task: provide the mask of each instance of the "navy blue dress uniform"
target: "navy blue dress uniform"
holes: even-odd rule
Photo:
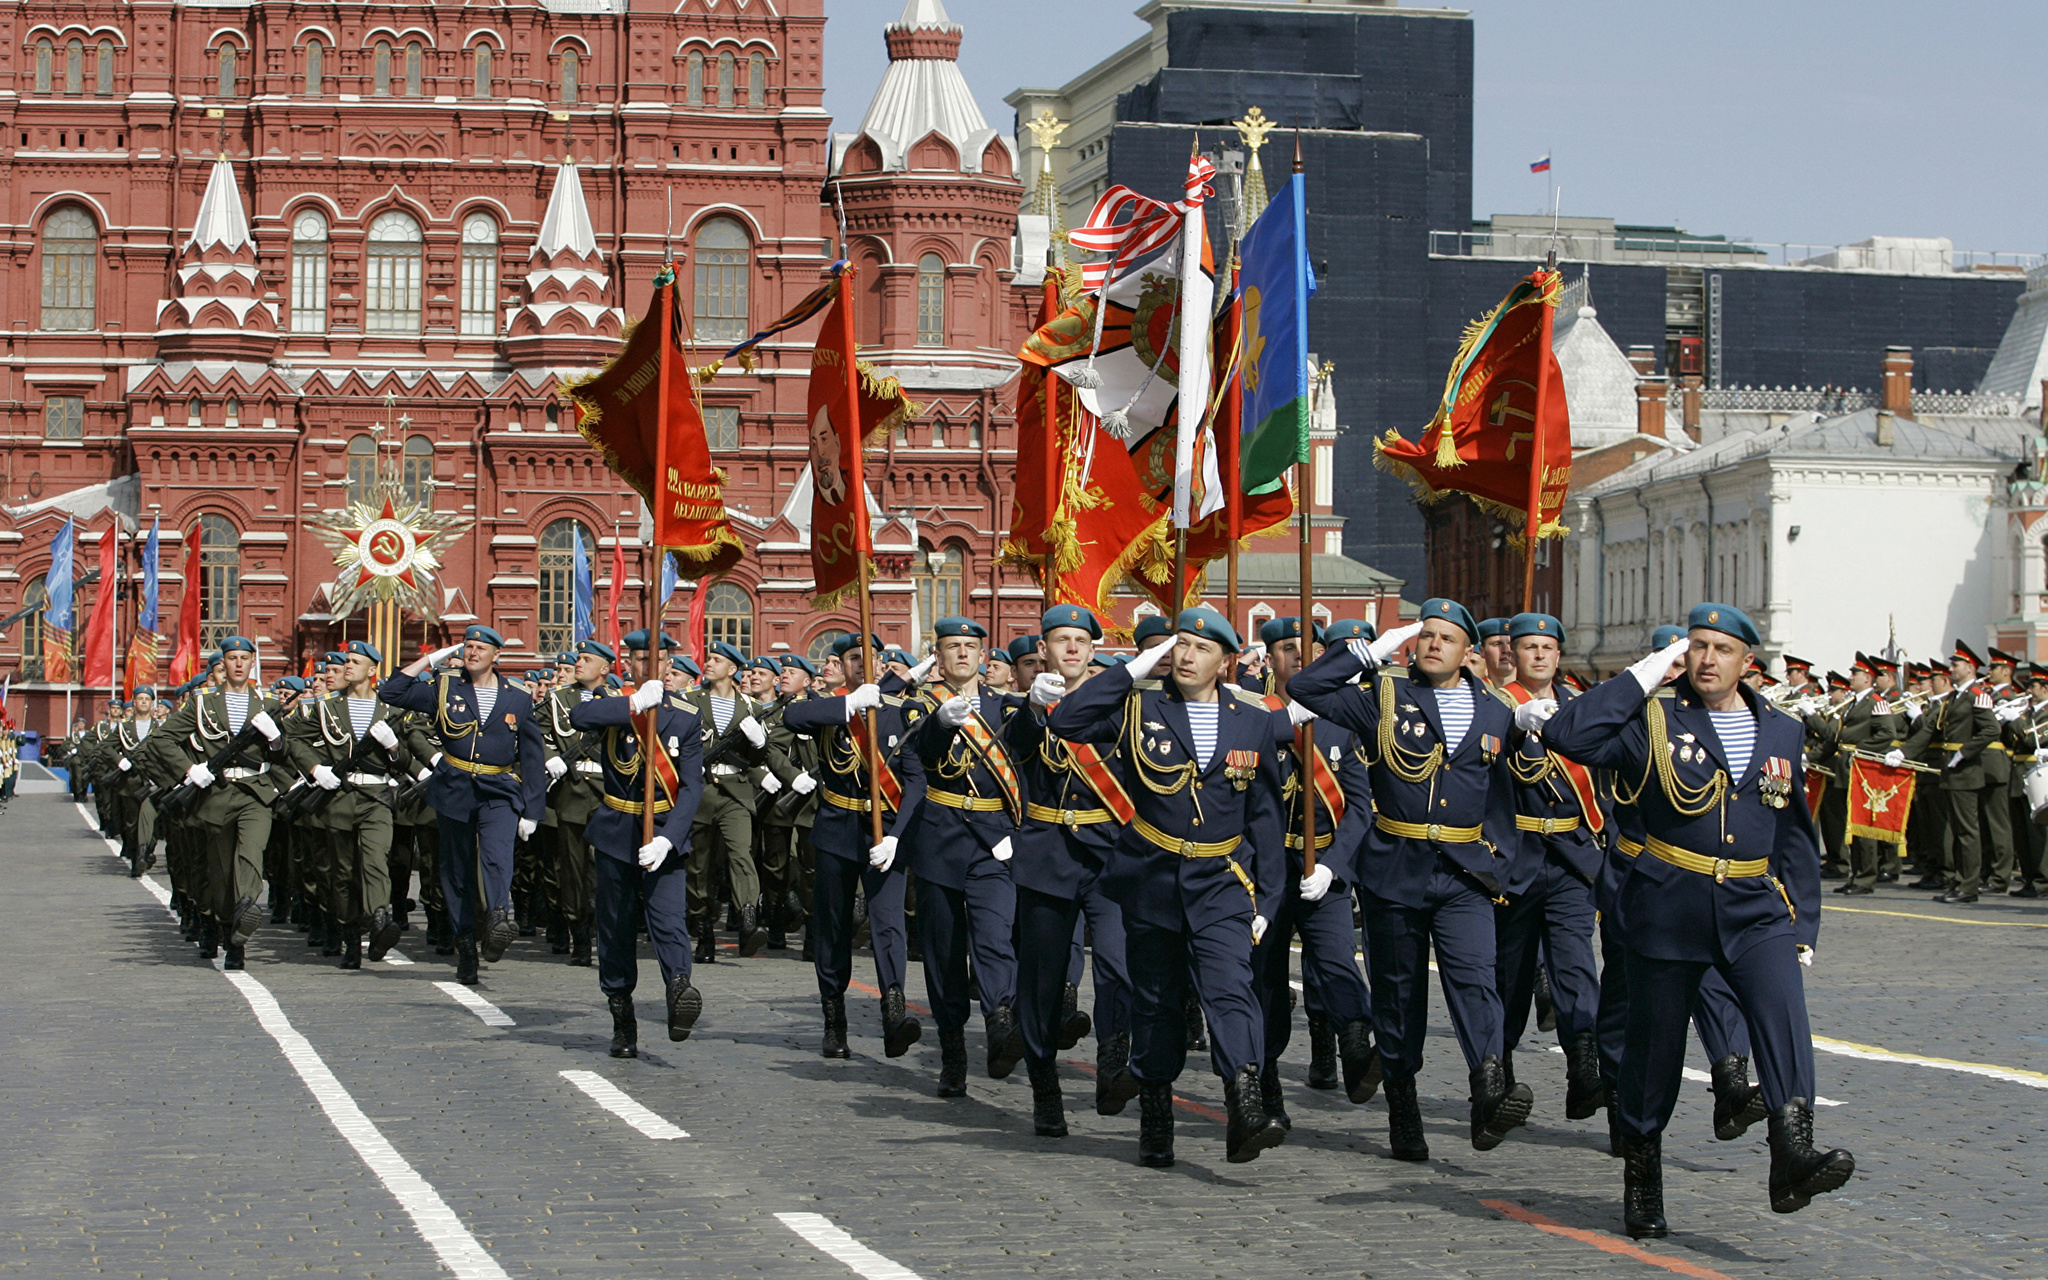
[[[855,890],[864,892],[883,1015],[886,1055],[898,1058],[921,1037],[921,1023],[907,1015],[903,989],[908,965],[904,905],[909,861],[899,856],[885,869],[872,865],[870,780],[867,767],[865,716],[848,710],[846,692],[789,705],[782,722],[793,730],[824,739],[821,800],[811,834],[816,858],[811,924],[814,954],[825,1024],[824,1057],[849,1058],[844,997],[850,981]],[[917,700],[901,698],[902,681],[892,675],[879,682],[881,705],[876,709],[875,729],[882,770],[883,833],[903,841],[918,816],[926,787],[925,772],[912,737],[926,710]],[[834,642],[832,654],[841,658],[861,640],[856,633]],[[873,637],[866,664],[871,673],[883,646]]]
[[[494,688],[478,689],[460,666],[411,677],[399,672],[386,679],[378,691],[383,701],[427,717],[442,751],[426,791],[427,804],[437,813],[440,836],[439,863],[450,926],[457,940],[459,979],[473,981],[478,941],[474,918],[480,889],[487,915],[483,957],[494,964],[513,936],[510,896],[516,828],[522,819],[537,823],[545,811],[545,747],[530,695],[501,680]],[[503,638],[489,626],[473,625],[465,630],[465,639],[503,647]]]
[[[1046,731],[1044,712],[1028,706],[1010,717],[1006,733],[1009,752],[1025,782],[1026,817],[1009,870],[1016,887],[1017,1013],[1036,1096],[1049,1084],[1053,1101],[1058,1101],[1055,1053],[1074,1044],[1066,1035],[1072,984],[1071,952],[1083,917],[1092,943],[1094,982],[1094,1029],[1097,1036],[1096,1110],[1100,1114],[1119,1115],[1138,1089],[1130,1070],[1132,998],[1122,912],[1103,888],[1102,877],[1112,850],[1135,809],[1112,762],[1096,747],[1065,742]],[[1043,614],[1041,635],[1072,627],[1100,640],[1100,623],[1090,610],[1062,604]],[[1064,1133],[1064,1121],[1040,1129]]]
[[[1748,1018],[1771,1128],[1773,1209],[1788,1213],[1848,1180],[1855,1163],[1846,1152],[1817,1153],[1812,1148],[1813,1051],[1797,952],[1814,946],[1819,914],[1819,845],[1804,798],[1803,726],[1739,683],[1731,733],[1755,735],[1747,760],[1735,759],[1702,698],[1686,676],[1646,697],[1634,673],[1624,672],[1560,707],[1544,730],[1553,750],[1616,774],[1618,793],[1636,803],[1644,825],[1645,851],[1633,859],[1619,898],[1629,953],[1629,1018],[1617,1102],[1626,1171],[1625,1224],[1632,1235],[1662,1235],[1661,1138],[1681,1085],[1686,1022],[1702,977],[1711,968],[1727,978]],[[1752,648],[1759,640],[1753,622],[1732,606],[1707,602],[1691,610],[1688,631],[1696,647],[1724,635]]]
[[[1514,1079],[1513,1054],[1525,1030],[1541,957],[1553,996],[1558,1038],[1567,1058],[1566,1117],[1576,1120],[1592,1116],[1604,1103],[1597,1037],[1599,990],[1592,943],[1596,925],[1595,888],[1604,868],[1605,850],[1599,840],[1607,825],[1599,777],[1582,765],[1549,750],[1540,732],[1531,732],[1510,755],[1510,770],[1515,782],[1516,824],[1523,834],[1519,851],[1502,882],[1507,903],[1496,907],[1496,977],[1503,1004],[1503,1060],[1510,1080]],[[1522,613],[1509,620],[1506,633],[1513,643],[1525,637],[1549,637],[1563,650],[1566,638],[1561,622],[1550,614]],[[1517,681],[1509,681],[1502,691],[1517,705],[1536,697]],[[1576,695],[1559,677],[1548,693],[1562,704]]]
[[[1525,1119],[1533,1098],[1525,1086],[1508,1084],[1502,1059],[1503,1013],[1497,985],[1494,905],[1503,899],[1503,880],[1517,864],[1520,843],[1508,757],[1519,741],[1508,705],[1467,670],[1455,673],[1473,707],[1469,729],[1455,742],[1447,741],[1439,696],[1418,670],[1368,669],[1365,659],[1348,645],[1333,647],[1291,681],[1291,695],[1324,719],[1354,731],[1368,744],[1373,821],[1361,840],[1357,857],[1376,1029],[1388,1095],[1392,1154],[1400,1160],[1428,1158],[1414,1082],[1427,1034],[1429,952],[1434,940],[1441,986],[1471,1075],[1473,1145],[1488,1150]],[[1452,624],[1476,641],[1477,629],[1464,605],[1431,598],[1420,617]]]
[[[925,800],[904,842],[918,887],[918,916],[928,997],[943,1053],[938,1096],[964,1096],[967,1061],[964,1034],[970,1008],[968,962],[970,950],[986,1030],[988,1075],[1006,1078],[1025,1051],[1015,1013],[1017,962],[1014,941],[1016,894],[1009,866],[1024,826],[1026,801],[1022,778],[1004,737],[1005,726],[1022,703],[976,685],[969,720],[956,729],[935,714],[953,692],[941,683],[924,690],[926,709],[915,738],[926,776]],[[962,637],[986,640],[987,629],[965,617],[946,617],[934,622],[934,640]]]
[[[701,1011],[701,997],[693,985],[685,859],[693,821],[703,790],[701,730],[696,713],[680,698],[666,694],[654,709],[657,744],[674,769],[673,789],[657,768],[654,805],[656,842],[667,840],[668,848],[650,869],[641,856],[647,784],[641,734],[645,713],[636,725],[627,696],[597,696],[577,703],[569,710],[568,721],[576,732],[602,735],[593,753],[602,767],[603,795],[582,829],[595,858],[595,919],[598,977],[614,1021],[612,1057],[636,1057],[637,1029],[632,997],[637,983],[636,912],[643,921],[663,978],[669,1039],[685,1040]]]
[[[1212,1067],[1224,1080],[1231,1114],[1229,1159],[1241,1163],[1284,1139],[1284,1131],[1264,1113],[1257,1075],[1264,1060],[1263,1020],[1252,973],[1253,923],[1280,906],[1285,871],[1284,828],[1271,712],[1260,698],[1224,685],[1217,688],[1216,741],[1206,760],[1199,756],[1187,702],[1173,678],[1135,680],[1129,664],[1109,668],[1064,698],[1047,719],[1052,733],[1068,741],[1118,749],[1118,774],[1136,809],[1109,854],[1102,885],[1123,910],[1128,964],[1134,989],[1132,1072],[1140,1083],[1142,1165],[1164,1167],[1173,1163],[1171,1085],[1186,1063],[1185,993],[1191,977],[1210,1031]],[[1216,641],[1230,655],[1242,649],[1231,625],[1213,610],[1195,607],[1176,616],[1179,634]]]

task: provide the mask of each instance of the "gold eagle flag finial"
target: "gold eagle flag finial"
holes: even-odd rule
[[[1243,118],[1232,122],[1245,146],[1255,153],[1262,147],[1267,136],[1278,127],[1277,123],[1267,118],[1260,107],[1252,106]]]

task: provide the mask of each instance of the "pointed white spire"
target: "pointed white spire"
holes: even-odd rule
[[[921,28],[926,27],[955,28],[954,24],[947,13],[941,0],[906,0],[906,6],[896,26],[897,29]]]
[[[566,248],[580,256],[595,256],[598,246],[573,159],[564,161],[558,168],[555,182],[541,228],[537,250],[540,255],[550,257]]]
[[[214,164],[195,221],[194,233],[187,247],[207,248],[218,245],[231,251],[238,250],[250,244],[249,228],[232,168],[223,153]]]

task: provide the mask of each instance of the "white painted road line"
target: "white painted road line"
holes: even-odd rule
[[[1813,1044],[1817,1050],[1858,1059],[1919,1066],[1976,1075],[2038,1089],[2048,1089],[2048,1073],[1940,1058],[1904,1054],[1874,1046],[1830,1039],[1816,1036]]]
[[[578,1070],[565,1070],[558,1073],[606,1110],[618,1117],[650,1139],[669,1140],[690,1137],[688,1133],[636,1101],[608,1080],[594,1072]]]
[[[474,1013],[486,1024],[496,1027],[511,1027],[516,1025],[515,1021],[500,1009],[465,986],[454,982],[435,981],[432,985]]]
[[[383,963],[395,966],[412,966],[415,962],[397,950],[393,949],[386,954]]]
[[[776,1218],[819,1251],[842,1263],[867,1280],[920,1280],[917,1274],[860,1244],[822,1215],[807,1213],[778,1213]]]

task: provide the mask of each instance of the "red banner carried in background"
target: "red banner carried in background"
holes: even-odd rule
[[[157,684],[161,639],[153,632],[138,629],[131,638],[127,652],[127,660],[123,674],[124,696],[132,700],[135,689],[139,687],[153,687]]]
[[[1048,556],[1057,572],[1064,574],[1069,567],[1061,561],[1061,549],[1072,540],[1072,517],[1062,510],[1061,493],[1065,467],[1066,432],[1058,427],[1071,418],[1071,411],[1063,415],[1053,398],[1074,394],[1040,364],[1027,361],[1022,365],[1017,388],[1016,417],[1019,424],[1012,519],[1003,554],[1007,562],[1036,570],[1042,587]],[[1061,313],[1059,272],[1047,264],[1036,326],[1041,329]]]
[[[1464,492],[1486,511],[1508,520],[1513,542],[1523,542],[1534,460],[1543,459],[1538,537],[1560,537],[1569,532],[1558,522],[1571,474],[1570,425],[1562,374],[1548,339],[1562,278],[1557,272],[1538,269],[1518,284],[1492,313],[1468,327],[1447,379],[1437,413],[1418,442],[1410,443],[1392,428],[1375,446],[1376,464],[1411,480],[1422,503],[1434,502],[1449,492]]]
[[[1805,776],[1805,799],[1809,809],[1809,813],[1817,819],[1821,804],[1830,780],[1828,775],[1817,770],[1809,769]]]
[[[174,684],[182,684],[198,674],[200,659],[200,613],[202,590],[201,582],[199,529],[196,525],[186,538],[176,641],[169,671],[170,681]]]
[[[1878,760],[1859,757],[1851,759],[1846,832],[1849,837],[1864,837],[1902,846],[1906,838],[1906,829],[1917,779],[1912,769],[1888,767]]]
[[[806,411],[812,492],[810,531],[815,588],[814,608],[823,610],[835,608],[844,594],[856,586],[858,557],[872,555],[871,530],[865,495],[855,491],[855,453],[873,433],[889,431],[918,412],[921,407],[909,401],[895,378],[877,377],[867,365],[856,363],[860,388],[858,406],[848,406],[847,362],[856,359],[847,339],[845,275],[839,276],[838,289],[813,350]]]
[[[111,526],[101,534],[99,549],[99,585],[85,632],[81,650],[82,683],[88,686],[114,686],[114,615],[119,592],[115,527]]]

